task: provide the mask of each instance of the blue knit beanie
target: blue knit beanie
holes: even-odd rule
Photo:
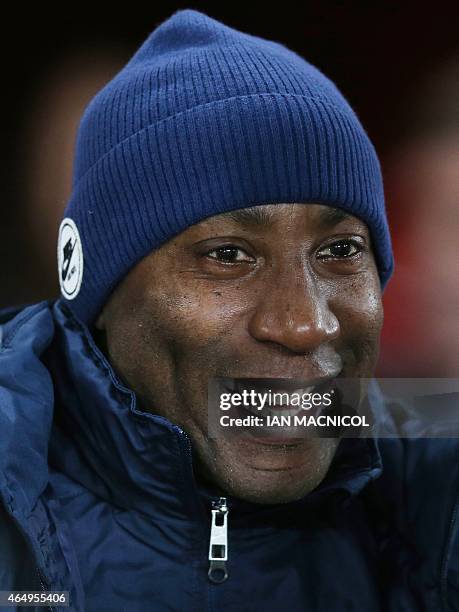
[[[91,100],[82,118],[77,138],[72,193],[59,231],[58,254],[59,277],[62,295],[76,316],[90,326],[117,284],[140,259],[178,233],[209,216],[256,205],[280,203],[321,203],[339,207],[362,219],[370,229],[382,288],[392,272],[393,262],[380,167],[374,148],[352,109],[333,83],[304,59],[281,44],[235,30],[198,11],[189,9],[177,11],[151,33],[124,68]]]

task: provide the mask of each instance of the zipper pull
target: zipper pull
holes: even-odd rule
[[[228,508],[226,498],[221,497],[216,501],[212,501],[212,518],[210,539],[209,552],[209,565],[208,576],[210,581],[217,584],[225,581],[228,577],[226,563],[228,556],[227,525],[227,520]]]

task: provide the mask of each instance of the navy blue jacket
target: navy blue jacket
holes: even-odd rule
[[[164,418],[137,410],[134,393],[123,386],[87,330],[75,319],[60,300],[43,302],[23,309],[13,317],[3,316],[0,351],[0,590],[69,590],[72,611],[242,612],[268,611],[374,612],[459,611],[459,545],[456,533],[459,484],[459,442],[454,439],[343,439],[327,475],[317,489],[298,502],[276,505],[257,505],[228,497],[228,580],[216,585],[208,579],[208,557],[213,491],[199,486],[193,477],[191,443],[185,432]],[[373,394],[375,410],[384,410],[383,399]]]

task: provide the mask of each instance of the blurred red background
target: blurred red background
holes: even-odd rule
[[[289,10],[283,5],[259,6],[247,3],[242,14],[233,4],[162,2],[150,7],[110,7],[110,13],[94,6],[86,13],[83,7],[64,13],[48,8],[33,8],[24,15],[20,9],[10,9],[5,23],[13,24],[1,42],[4,46],[2,147],[3,197],[0,213],[0,306],[35,302],[58,294],[55,259],[57,227],[70,192],[74,139],[81,114],[92,96],[119,70],[155,26],[180,8],[196,8],[238,29],[281,42],[309,60],[334,80],[356,111],[378,150],[383,168],[388,212],[396,260],[396,271],[385,292],[385,322],[378,375],[396,377],[459,377],[459,68],[459,3],[341,2],[322,1]]]

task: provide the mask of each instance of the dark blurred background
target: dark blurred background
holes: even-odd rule
[[[233,3],[187,2],[160,2],[143,5],[65,5],[62,9],[46,6],[9,8],[2,21],[2,150],[3,196],[0,211],[0,306],[35,302],[59,293],[55,259],[57,228],[70,191],[74,140],[80,116],[92,96],[119,70],[148,35],[160,23],[179,8],[195,8],[240,30],[281,42],[317,66],[338,85],[359,116],[376,147],[382,163],[388,211],[396,258],[396,272],[385,293],[385,323],[379,372],[381,376],[459,377],[459,2],[335,2],[323,0],[299,3],[293,9],[280,2],[269,7],[246,2],[241,12]]]

